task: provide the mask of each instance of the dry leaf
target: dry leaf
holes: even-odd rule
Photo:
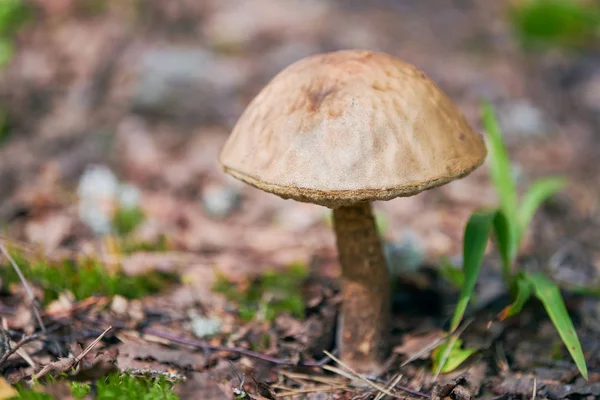
[[[417,359],[428,359],[432,349],[428,351],[423,351],[426,349],[433,343],[443,337],[444,333],[440,330],[433,330],[433,331],[420,335],[405,334],[403,338],[403,344],[398,346],[394,347],[393,352],[397,354],[401,354],[406,356],[410,359],[418,355]]]
[[[192,352],[188,350],[175,350],[148,343],[137,343],[132,341],[128,341],[121,346],[118,358],[118,364],[120,369],[135,368],[145,369],[150,368],[156,369],[152,362],[174,367],[183,370],[190,370],[201,371],[206,368],[206,358],[201,354]]]

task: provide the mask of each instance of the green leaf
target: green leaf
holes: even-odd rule
[[[18,29],[27,20],[29,12],[24,0],[0,0],[0,36],[9,36],[15,33]]]
[[[463,256],[464,284],[455,311],[451,324],[451,331],[454,331],[460,323],[470,300],[472,296],[476,281],[480,271],[492,224],[498,210],[476,211],[470,218],[465,228],[463,248]]]
[[[503,141],[502,135],[495,113],[491,104],[487,101],[482,104],[482,116],[484,128],[487,133],[489,156],[488,158],[489,162],[488,166],[491,178],[500,200],[501,208],[506,214],[509,217],[515,213],[517,208],[517,194],[516,185],[512,173],[512,169],[509,157]]]
[[[0,37],[0,68],[6,67],[11,60],[14,52],[13,44],[11,40]]]
[[[462,348],[463,342],[461,339],[454,337],[444,343],[434,350],[432,354],[433,358],[433,370],[443,373],[451,372],[457,368],[472,355],[476,352],[476,349],[469,348],[465,349]],[[443,357],[447,357],[443,366],[440,369],[440,363],[444,362]],[[452,349],[447,353],[449,345]]]
[[[145,217],[143,210],[139,207],[135,206],[125,207],[120,206],[113,217],[113,224],[115,231],[121,235],[126,235],[130,233],[144,221]]]
[[[499,210],[494,219],[494,234],[496,242],[502,261],[502,266],[504,277],[508,285],[512,286],[512,268],[518,249],[515,233],[516,229],[504,212]]]
[[[526,276],[519,274],[516,280],[516,287],[517,289],[515,299],[512,304],[506,307],[499,315],[499,319],[503,320],[519,313],[530,297],[532,293],[533,288],[532,283],[528,280]]]
[[[542,274],[526,275],[533,286],[536,296],[543,304],[550,318],[578,368],[582,376],[587,380],[588,374],[586,363],[580,343],[574,327],[560,293],[558,286]]]
[[[578,47],[594,39],[595,32],[600,24],[600,16],[594,2],[587,4],[583,2],[567,0],[529,0],[513,8],[511,15],[512,24],[515,31],[525,46],[537,44],[543,44],[549,46],[573,46]]]
[[[389,225],[388,220],[384,214],[380,213],[376,212],[378,213],[375,213],[375,220],[377,232],[378,232],[380,236],[384,236],[388,233]]]
[[[458,268],[445,256],[441,256],[440,260],[439,271],[440,275],[445,279],[452,285],[457,288],[462,288],[464,284],[465,276],[463,270]]]
[[[541,204],[550,197],[564,188],[566,181],[562,178],[552,177],[538,180],[531,185],[523,198],[520,206],[518,216],[520,229],[519,236],[521,236],[529,225],[535,213]],[[521,238],[519,237],[519,242]]]

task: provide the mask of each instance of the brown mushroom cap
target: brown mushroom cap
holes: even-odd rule
[[[224,170],[239,179],[258,188],[285,198],[314,203],[333,208],[366,201],[387,200],[402,196],[410,196],[464,176],[482,164],[486,155],[486,148],[482,137],[470,127],[465,118],[449,98],[422,72],[415,67],[387,54],[368,51],[348,50],[310,56],[291,65],[277,75],[250,103],[234,128],[220,155],[220,162]]]

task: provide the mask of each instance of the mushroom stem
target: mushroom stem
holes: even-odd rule
[[[343,298],[338,341],[342,361],[362,373],[378,373],[387,354],[390,304],[390,294],[389,277],[370,202],[333,209],[334,228],[336,233],[338,254],[342,272],[342,294]]]

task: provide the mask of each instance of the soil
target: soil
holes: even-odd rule
[[[183,280],[157,295],[131,300],[94,297],[76,302],[67,297],[41,309],[52,339],[33,340],[24,348],[41,366],[67,356],[74,343],[84,349],[111,324],[113,328],[84,360],[78,380],[95,379],[117,368],[186,378],[174,387],[182,398],[233,399],[236,390],[256,399],[269,399],[291,390],[302,391],[293,399],[375,399],[380,391],[323,368],[323,350],[335,351],[335,324],[339,302],[339,272],[329,211],[322,207],[282,199],[234,181],[220,170],[216,161],[219,150],[245,105],[281,68],[311,53],[347,48],[382,50],[411,62],[428,74],[457,104],[474,127],[481,131],[480,100],[486,97],[495,105],[521,187],[542,176],[559,174],[568,178],[568,188],[542,207],[528,233],[519,267],[546,273],[561,284],[587,360],[589,380],[581,378],[541,305],[531,301],[520,315],[501,321],[496,316],[509,301],[499,270],[499,259],[490,247],[462,339],[478,352],[456,371],[435,378],[426,349],[447,327],[458,291],[438,273],[440,255],[460,259],[464,225],[473,210],[497,203],[485,166],[465,178],[413,197],[375,203],[375,211],[385,219],[385,241],[400,247],[411,239],[414,264],[394,272],[392,352],[379,386],[401,374],[396,386],[407,388],[396,398],[511,399],[600,399],[600,303],[597,297],[575,293],[568,288],[599,285],[600,179],[595,161],[600,154],[600,47],[593,44],[581,50],[523,50],[511,29],[505,1],[445,0],[412,1],[300,0],[225,0],[112,0],[93,2],[32,0],[31,21],[19,32],[14,60],[0,73],[0,107],[8,112],[9,136],[0,142],[0,220],[2,244],[51,259],[72,258],[92,253],[109,265],[119,264],[130,275],[156,269],[176,272]],[[167,250],[119,252],[81,216],[82,203],[76,191],[89,165],[103,165],[137,190],[145,221],[127,237],[152,244],[166,237]],[[235,305],[212,289],[220,274],[243,285],[271,268],[281,270],[291,263],[307,265],[310,273],[301,288],[306,306],[304,319],[283,313],[273,321],[241,319]],[[23,287],[16,285],[0,296],[0,313],[10,334],[31,334],[37,327]],[[16,355],[2,366],[3,376],[11,383],[30,377],[35,370]],[[195,338],[193,324],[209,319],[221,321],[217,335]],[[327,384],[331,391],[309,392]]]

